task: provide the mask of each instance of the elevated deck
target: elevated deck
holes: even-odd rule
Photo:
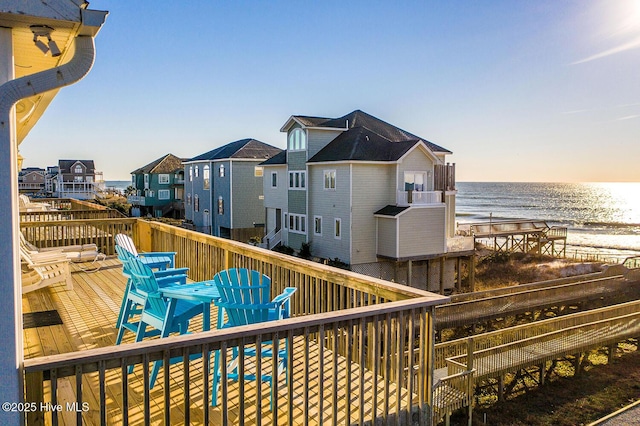
[[[212,424],[237,423],[242,412],[245,417],[244,424],[333,424],[356,423],[365,418],[393,419],[398,415],[405,417],[409,411],[407,402],[417,397],[395,381],[389,381],[370,371],[318,344],[308,344],[309,336],[294,336],[292,345],[291,386],[287,385],[284,374],[279,383],[279,400],[289,402],[277,410],[277,421],[270,409],[269,386],[263,383],[258,396],[255,382],[239,383],[229,383],[225,406],[211,407],[205,402],[210,391],[210,384],[201,358],[189,362],[186,372],[181,364],[171,365],[168,389],[161,371],[157,385],[145,396],[145,374],[139,365],[128,377],[126,397],[120,382],[122,371],[118,368],[104,371],[105,413],[110,424],[122,424],[126,421],[137,425],[146,416],[152,424],[163,423],[168,412],[170,424],[204,424],[206,416]],[[133,335],[128,333],[122,346],[114,347],[116,335],[115,322],[119,311],[125,280],[121,273],[121,264],[111,256],[98,273],[83,272],[75,265],[73,274],[74,291],[67,291],[60,285],[25,294],[23,298],[23,313],[56,310],[62,320],[62,324],[34,327],[23,330],[25,359],[69,354],[76,351],[105,350],[115,352],[119,349],[132,347]],[[89,409],[80,415],[85,424],[101,424],[100,377],[98,372],[83,375],[82,399]],[[77,401],[76,377],[71,377],[57,379],[57,401]],[[59,424],[76,425],[78,413],[64,409],[60,413]],[[45,384],[45,401],[51,402],[51,384]],[[197,319],[189,325],[194,333],[201,329],[201,323]],[[52,424],[52,413],[45,413],[45,424]],[[185,374],[188,374],[188,391],[185,396]],[[212,308],[213,324],[218,310]],[[150,403],[145,409],[145,400],[148,396]]]
[[[482,243],[498,252],[516,252],[544,254],[556,257],[565,257],[566,251],[567,227],[550,227],[546,221],[532,220],[516,220],[514,221],[495,221],[460,224],[457,229],[460,234],[468,236],[473,236],[476,241]]]

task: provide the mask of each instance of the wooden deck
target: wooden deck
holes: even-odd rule
[[[278,424],[350,424],[373,418],[394,418],[399,412],[404,417],[407,413],[408,391],[368,371],[351,367],[343,356],[333,356],[332,352],[316,344],[306,351],[299,349],[309,344],[302,335],[293,339],[293,384],[289,387],[282,375],[278,388]],[[63,286],[54,286],[23,295],[23,313],[57,310],[64,324],[30,328],[23,331],[25,359],[114,346],[117,332],[115,325],[126,281],[121,272],[121,265],[115,257],[109,257],[98,272],[90,273],[82,271],[78,265],[73,265],[74,291],[66,291]],[[161,370],[156,386],[149,392],[150,424],[164,424],[167,415],[171,424],[203,424],[206,410],[211,424],[222,424],[222,407],[211,407],[204,401],[205,389],[210,389],[202,359],[188,362],[186,381],[182,364],[171,365],[169,383],[169,415],[164,408],[164,378]],[[121,371],[107,369],[104,380],[107,417],[110,424],[122,424],[126,419],[131,424],[140,424],[144,417],[144,374],[140,365],[128,377],[128,395],[123,398]],[[237,424],[240,412],[244,412],[246,424],[273,423],[273,414],[269,407],[269,385],[263,384],[259,398],[255,382],[245,382],[242,390],[239,383],[228,383],[228,423]],[[84,424],[101,424],[99,396],[101,383],[97,372],[83,375],[83,400],[87,405],[88,411],[80,414]],[[76,377],[57,379],[57,402],[76,400]],[[58,424],[76,424],[78,413],[62,409]],[[46,381],[44,401],[51,401],[51,385]],[[195,319],[190,326],[195,332],[202,327]],[[45,424],[52,424],[52,413],[45,413]],[[127,333],[123,345],[133,341],[133,334]],[[215,324],[215,308],[213,308],[211,324]],[[390,399],[384,399],[384,394],[391,395]],[[189,390],[185,390],[185,383],[189,383]],[[333,380],[322,380],[329,375]]]

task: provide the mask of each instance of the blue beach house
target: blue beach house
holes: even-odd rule
[[[183,201],[184,187],[184,178],[183,159],[170,153],[132,172],[132,184],[136,193],[128,195],[127,202],[132,205],[131,215],[135,217],[150,215],[154,217],[170,217],[178,219],[184,218],[184,205]]]
[[[242,139],[217,148],[192,158],[184,162],[185,190],[185,213],[186,225],[200,232],[244,242],[253,237],[261,238],[264,234],[263,179],[263,167],[259,164],[283,151],[280,149],[255,139]]]

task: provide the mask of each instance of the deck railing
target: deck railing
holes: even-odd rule
[[[514,342],[525,339],[595,321],[626,315],[640,311],[640,301],[634,301],[616,305],[567,315],[512,327],[480,334],[473,336],[474,350],[483,350],[491,347]],[[436,344],[434,348],[435,353],[434,360],[434,369],[446,368],[448,358],[462,356],[468,352],[468,338],[461,338]]]
[[[578,282],[536,289],[525,289],[519,292],[500,295],[483,299],[466,301],[437,306],[436,326],[437,330],[470,324],[474,322],[511,315],[550,305],[557,306],[558,304],[581,301],[585,301],[610,295],[618,296],[627,291],[638,288],[638,283],[630,283],[617,276],[582,282]]]
[[[552,360],[561,356],[578,353],[615,343],[631,337],[636,337],[640,331],[640,312],[633,313],[591,322],[549,332],[539,335],[473,352],[473,366],[476,370],[476,380],[495,376],[529,366]],[[451,373],[457,372],[459,363],[466,365],[467,354],[447,359]]]
[[[206,407],[210,394],[208,363],[193,364],[188,355],[198,352],[207,355],[216,350],[287,338],[299,363],[290,365],[291,373],[303,371],[302,377],[282,384],[286,398],[278,393],[274,404],[285,407],[286,418],[299,417],[323,418],[328,423],[394,418],[404,424],[417,419],[430,419],[432,395],[433,314],[435,305],[447,301],[445,297],[344,270],[160,223],[134,219],[112,219],[108,220],[80,220],[22,223],[21,228],[29,242],[39,241],[43,246],[77,244],[87,239],[97,243],[106,254],[113,254],[113,237],[120,232],[131,235],[140,251],[177,251],[176,266],[190,268],[189,277],[196,281],[209,280],[220,270],[236,267],[255,269],[271,277],[273,294],[279,294],[285,287],[292,286],[298,289],[291,303],[293,319],[228,330],[215,331],[116,348],[112,347],[25,361],[28,400],[60,402],[55,400],[56,387],[71,386],[75,389],[77,406],[91,398],[90,407],[100,407],[97,412],[77,413],[77,417],[100,423],[107,415],[109,419],[133,415],[126,408],[134,397],[128,391],[126,365],[143,363],[148,370],[149,361],[183,355],[185,369],[177,373],[165,374],[165,389],[170,378],[183,377],[182,386],[188,389],[198,380],[203,380],[199,406]],[[160,404],[164,416],[169,416],[168,397],[149,391],[146,381],[142,387],[143,397],[136,397],[144,408],[137,418],[150,419],[149,406]],[[245,400],[231,394],[223,379],[221,421],[237,406],[240,413],[245,413]],[[263,411],[261,392],[257,390],[256,409],[246,411],[248,417],[255,416],[257,425],[271,415]],[[180,422],[189,424],[192,409],[181,409]],[[123,397],[107,397],[106,385]],[[192,406],[188,391],[181,406]],[[271,422],[282,416],[282,411],[274,409]],[[195,416],[208,417],[208,410],[202,408]],[[344,391],[355,398],[347,399],[341,397]],[[42,413],[35,413],[37,425]]]
[[[430,339],[417,339],[411,347],[410,356],[403,357],[406,347],[406,330],[415,327],[424,335],[429,335],[432,299],[428,297],[376,306],[371,306],[326,314],[311,315],[280,321],[143,342],[138,344],[96,349],[27,360],[24,364],[26,383],[27,403],[66,407],[58,412],[39,410],[28,415],[28,424],[56,423],[60,416],[76,416],[70,422],[94,424],[120,424],[154,422],[194,424],[224,424],[242,422],[294,424],[294,419],[305,419],[320,424],[350,424],[393,420],[397,424],[429,424],[432,395]],[[272,342],[274,352],[282,345],[289,345],[290,353],[286,375],[273,384],[273,409],[269,408],[269,389],[243,380],[228,383],[226,367],[222,369],[220,407],[209,410],[211,392],[210,363],[206,361],[219,349],[224,363],[227,352],[237,346],[241,355],[260,342]],[[149,390],[148,374],[152,361],[165,360],[156,388]],[[135,387],[127,373],[128,365],[142,366],[142,386]],[[271,359],[259,359],[254,362],[265,372],[275,368]],[[365,356],[375,357],[372,370],[365,367]],[[361,350],[366,343],[374,349],[370,355]],[[59,394],[73,394],[75,399],[60,399]],[[170,392],[176,388],[183,388],[182,396]],[[170,367],[167,361],[180,358],[179,362]],[[360,362],[349,362],[352,352]],[[314,333],[324,345],[309,337]],[[71,393],[57,391],[62,388],[73,389]],[[340,347],[346,349],[346,356],[340,355]]]
[[[119,233],[133,234],[137,219],[129,218],[121,218],[117,219],[94,219],[21,222],[20,229],[27,240],[39,248],[50,247],[57,247],[82,244],[95,243],[100,251],[107,255],[115,255],[115,235]]]

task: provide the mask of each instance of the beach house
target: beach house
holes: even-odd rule
[[[263,167],[259,164],[279,153],[283,150],[260,141],[248,138],[232,142],[192,158],[184,162],[185,188],[185,212],[186,226],[203,233],[246,242],[252,237],[262,237],[264,233],[263,184]]]
[[[18,178],[19,192],[33,194],[44,193],[45,187],[45,179],[46,171],[43,169],[35,167],[28,167],[22,169],[19,173]]]
[[[453,287],[460,256],[470,256],[470,250],[451,250],[448,241],[455,238],[455,166],[445,162],[451,151],[358,110],[338,118],[291,116],[280,129],[287,134],[287,151],[264,162],[264,203],[266,211],[266,245],[270,248],[280,244],[299,250],[308,246],[312,256],[347,265],[355,271],[424,288]]]
[[[178,219],[184,218],[184,178],[183,159],[169,153],[140,168],[131,172],[132,178],[132,185],[136,193],[127,196],[127,202],[132,205],[132,216],[137,217],[149,215],[156,217],[170,217]]]
[[[0,211],[0,268],[3,274],[0,289],[3,296],[0,308],[0,339],[3,343],[0,348],[0,399],[4,402],[20,402],[23,397],[22,359],[23,355],[22,341],[21,288],[18,227],[18,147],[38,121],[61,87],[75,83],[87,74],[93,64],[95,53],[93,40],[101,27],[108,13],[89,9],[87,2],[78,0],[5,1],[0,4],[0,122],[4,124],[0,128],[0,197],[3,207]],[[24,413],[19,410],[13,411],[3,410],[0,414],[0,424],[20,424]]]
[[[102,172],[96,171],[94,161],[92,160],[59,160],[57,170],[57,174],[53,179],[53,196],[58,198],[95,199],[104,191],[104,181]]]

